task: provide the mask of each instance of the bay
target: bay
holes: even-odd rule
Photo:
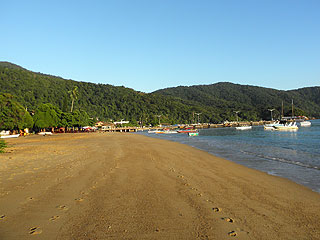
[[[315,191],[320,192],[320,120],[313,120],[311,127],[299,127],[299,130],[294,132],[264,130],[263,126],[255,126],[250,130],[240,131],[233,128],[222,128],[206,129],[200,130],[198,137],[190,137],[186,134],[149,134],[145,132],[141,133],[149,136],[178,142],[189,145],[208,152],[212,154],[235,162],[251,168],[266,172],[269,174],[284,177],[310,188]]]

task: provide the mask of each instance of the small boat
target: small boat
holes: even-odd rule
[[[1,135],[0,138],[4,138],[2,139],[7,138],[17,138],[21,135],[19,134],[13,134],[11,135]]]
[[[274,130],[275,128],[275,126],[284,126],[284,123],[280,123],[280,121],[276,121],[276,122],[269,124],[265,124],[264,127],[265,130]]]
[[[252,129],[252,126],[240,126],[236,127],[236,130],[248,130]]]
[[[296,122],[289,122],[291,123],[287,123],[281,126],[277,126],[273,127],[276,128],[273,130],[286,131],[294,131],[298,130],[298,126],[297,126]]]
[[[52,132],[39,132],[38,135],[44,135],[42,136],[48,135],[52,135]]]
[[[3,135],[10,135],[10,131],[9,130],[5,131],[7,130],[3,130],[0,132],[0,136]]]
[[[179,133],[177,131],[169,130],[165,130],[163,131],[159,131],[155,133],[157,134],[174,134]]]
[[[194,129],[185,129],[183,130],[179,130],[176,132],[181,133],[194,133],[198,131]]]
[[[305,127],[311,126],[311,122],[309,121],[302,121],[304,122],[300,122],[300,126]]]
[[[270,123],[270,126],[264,125],[264,130],[274,130],[275,129],[273,125],[272,127]],[[269,125],[269,124],[268,123],[268,125]]]
[[[189,131],[188,136],[198,136],[200,134],[197,132],[190,132]]]
[[[158,133],[160,131],[158,130],[149,130],[148,133],[150,134],[154,133]]]

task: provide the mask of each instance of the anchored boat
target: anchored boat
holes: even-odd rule
[[[276,122],[268,124],[265,124],[264,127],[265,130],[274,130],[276,126],[284,126],[284,123],[280,123],[280,121],[276,121]]]
[[[240,126],[236,127],[236,130],[248,130],[252,129],[252,126]]]
[[[19,134],[13,134],[11,135],[1,135],[0,138],[4,138],[2,139],[7,138],[17,138],[21,135]]]
[[[300,126],[305,127],[311,126],[311,122],[309,121],[302,121],[304,122],[300,122]]]
[[[287,123],[281,126],[275,126],[275,128],[274,126],[275,130],[285,131],[289,130],[290,131],[294,131],[298,130],[298,126],[297,126],[296,122],[289,122],[291,123]]]
[[[188,136],[198,136],[200,134],[197,132],[190,132],[189,131]]]

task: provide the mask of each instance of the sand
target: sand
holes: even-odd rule
[[[320,194],[283,178],[269,175],[231,162],[185,145],[128,133],[85,133],[83,134],[59,134],[51,136],[32,136],[6,140],[9,145],[6,153],[0,155],[0,240],[22,239],[200,239],[320,239]]]

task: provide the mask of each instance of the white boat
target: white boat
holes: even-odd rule
[[[282,126],[277,126],[273,127],[276,129],[274,130],[285,131],[294,131],[298,130],[298,126],[297,126],[296,122],[289,122],[291,123],[287,123]]]
[[[302,121],[304,122],[300,122],[300,126],[305,127],[311,126],[311,122],[309,121]]]
[[[158,130],[149,130],[148,132],[149,134],[154,133],[158,133],[160,131]]]
[[[21,135],[19,134],[14,134],[10,135],[1,135],[0,138],[17,138]]]
[[[177,131],[169,130],[165,130],[163,131],[159,131],[155,133],[157,134],[174,134],[179,133]]]
[[[10,135],[10,131],[8,130],[2,130],[0,133],[0,135]]]
[[[52,132],[39,132],[38,135],[44,135],[42,136],[48,135],[52,135]]]
[[[190,132],[189,131],[188,136],[198,136],[200,134],[197,132]]]
[[[264,125],[264,129],[267,130],[274,130],[275,128],[276,127],[269,125],[271,126]]]
[[[252,126],[240,126],[236,127],[236,130],[248,130],[252,129]]]
[[[278,121],[275,122],[270,124],[265,124],[264,127],[265,130],[274,130],[276,126],[284,126],[284,123],[281,123]]]

